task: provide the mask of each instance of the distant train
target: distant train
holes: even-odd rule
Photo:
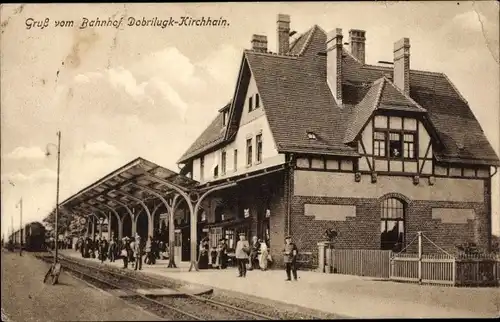
[[[9,241],[13,241],[14,248],[20,248],[22,243],[23,249],[27,251],[42,251],[46,249],[46,230],[44,226],[39,222],[32,222],[25,225],[22,231],[18,230],[9,236]]]

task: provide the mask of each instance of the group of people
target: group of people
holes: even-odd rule
[[[78,240],[77,247],[81,253],[83,258],[98,258],[103,262],[108,258],[112,263],[118,258],[122,258],[123,262],[123,268],[127,268],[129,263],[134,263],[134,270],[142,270],[142,259],[144,255],[144,264],[155,264],[157,259],[169,257],[167,244],[154,239],[151,235],[143,245],[141,238],[137,233],[134,238],[124,237],[120,242],[112,238],[108,243],[105,237],[99,237],[94,240],[87,236]],[[239,277],[246,277],[247,271],[258,269],[265,271],[272,260],[267,243],[254,236],[251,242],[247,241],[245,233],[240,233],[238,241],[236,245],[235,254],[236,263],[238,268]],[[217,247],[210,248],[208,237],[204,237],[200,243],[198,263],[199,269],[208,269],[209,267],[221,269],[226,269],[228,265],[228,246],[225,238],[221,238]],[[298,252],[296,245],[291,241],[291,236],[286,236],[283,251],[283,259],[287,276],[286,281],[297,280],[297,267],[296,263]]]
[[[221,238],[217,247],[213,247],[210,249],[208,237],[205,237],[201,240],[200,245],[198,263],[198,269],[207,269],[210,267],[220,269],[226,269],[228,265],[228,247],[225,238]]]
[[[248,242],[244,233],[239,233],[239,240],[236,246],[235,255],[238,267],[239,277],[246,277],[247,271],[252,270],[259,266],[261,270],[266,270],[268,264],[272,259],[269,253],[266,243],[261,241],[255,235],[252,239],[251,243]],[[290,236],[285,236],[285,244],[283,250],[283,259],[287,276],[286,281],[290,281],[292,276],[295,281],[297,280],[297,267],[296,263],[298,252],[296,245],[292,241]],[[248,270],[247,267],[247,262],[248,264]]]
[[[150,236],[145,243],[141,243],[141,237],[136,233],[134,238],[125,237],[120,240],[113,238],[108,242],[105,237],[98,237],[93,240],[90,237],[80,238],[77,243],[77,249],[80,251],[83,258],[98,258],[102,262],[108,259],[112,262],[120,258],[123,260],[123,268],[127,268],[129,263],[134,263],[134,270],[142,270],[142,260],[144,256],[144,263],[152,265],[155,264],[157,259],[161,259],[168,258],[168,247],[163,241],[159,241]]]

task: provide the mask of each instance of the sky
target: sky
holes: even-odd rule
[[[403,37],[409,37],[411,45],[411,68],[445,73],[468,102],[497,154],[500,148],[499,55],[499,5],[496,1],[472,2],[424,2],[300,3],[114,4],[10,4],[1,6],[0,64],[1,158],[1,234],[8,234],[12,219],[16,230],[20,224],[18,201],[23,197],[23,222],[42,220],[55,205],[57,164],[55,156],[56,132],[62,131],[61,151],[60,202],[119,167],[139,156],[163,166],[178,171],[176,161],[230,99],[234,92],[243,49],[249,49],[252,34],[268,35],[268,49],[276,51],[276,15],[280,13],[291,15],[291,28],[300,34],[316,23],[326,31],[342,27],[347,42],[349,28],[366,30],[366,61],[370,64],[393,60],[393,43]],[[213,27],[130,27],[126,23],[130,17],[137,19],[178,19],[183,16],[227,19],[228,25]],[[493,231],[500,234],[499,195],[500,182],[497,174],[493,181]],[[107,20],[125,18],[119,28],[107,27],[79,28],[83,18]],[[29,18],[38,21],[49,19],[48,27],[27,29],[26,22]],[[55,27],[55,21],[74,21],[74,27]],[[47,148],[52,155],[46,156]]]

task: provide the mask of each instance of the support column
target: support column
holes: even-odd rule
[[[112,238],[112,229],[111,220],[112,218],[111,213],[108,213],[108,240],[109,242]]]
[[[153,233],[153,224],[150,211],[149,210],[145,204],[141,199],[137,198],[134,196],[119,190],[115,191],[127,197],[128,198],[136,201],[142,206],[146,213],[148,217],[148,235],[152,235]],[[145,237],[148,238],[148,236]]]
[[[131,218],[131,232],[132,236],[130,237],[134,238],[135,235],[137,230],[136,231],[137,220],[138,214],[137,216],[134,212]]]
[[[102,221],[101,219],[97,220],[99,221],[99,237],[102,238],[102,224],[103,226]]]
[[[117,218],[118,224],[118,238],[121,240],[123,237],[123,222],[121,218],[119,217]]]
[[[166,209],[169,214],[169,250],[170,254],[169,259],[169,263],[168,268],[176,267],[174,256],[174,244],[175,238],[173,224],[174,226],[174,216],[177,200],[180,194],[176,194],[173,199],[170,205],[161,194],[154,190],[148,187],[143,186],[136,184],[131,184],[134,186],[144,190],[159,198],[164,205]],[[154,216],[151,217],[151,223],[154,224]],[[153,214],[156,212],[154,209]],[[160,229],[161,227],[161,221],[160,223]]]
[[[120,201],[113,198],[106,196],[102,196],[106,199],[112,201],[117,204],[125,208],[129,215],[131,220],[132,231],[132,235],[135,235],[134,218],[135,217],[133,213],[127,205]],[[120,239],[123,238],[123,221],[120,217],[118,224],[119,222],[119,233]]]
[[[95,241],[95,218],[92,214],[92,231],[91,229],[92,236],[92,240]]]

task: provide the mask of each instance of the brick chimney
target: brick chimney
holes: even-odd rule
[[[258,35],[254,34],[252,37],[251,43],[252,45],[252,50],[260,52],[267,52],[267,36],[262,35]]]
[[[409,38],[403,38],[398,41],[394,43],[394,75],[393,79],[394,84],[406,94],[409,95],[410,89],[410,42]]]
[[[327,81],[330,89],[338,105],[342,105],[342,55],[343,41],[342,29],[338,28],[328,33],[327,38],[326,44],[327,50]]]
[[[277,52],[280,54],[288,53],[290,45],[289,41],[290,37],[290,16],[285,14],[278,14],[277,19]]]
[[[366,32],[364,30],[352,29],[350,30],[349,31],[349,36],[350,50],[353,56],[357,58],[360,62],[365,63],[365,40],[366,40],[365,36]]]

